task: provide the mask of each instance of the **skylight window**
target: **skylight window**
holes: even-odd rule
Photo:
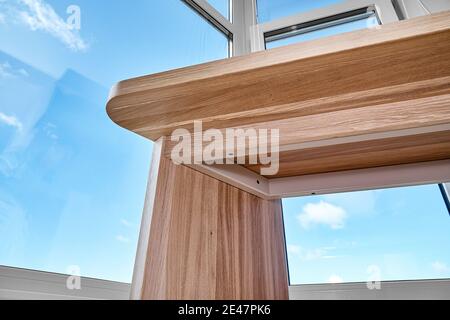
[[[308,41],[348,32],[354,31],[367,28],[372,28],[378,26],[379,24],[377,17],[374,11],[362,9],[355,12],[344,13],[334,17],[329,17],[316,21],[312,21],[280,30],[273,31],[265,35],[266,47],[268,49],[274,48],[290,44]]]
[[[350,282],[365,282],[377,277],[382,281],[395,280],[446,279],[450,277],[450,252],[444,248],[450,247],[450,217],[438,185],[418,186],[344,193],[340,194],[284,199],[283,205],[291,285]]]

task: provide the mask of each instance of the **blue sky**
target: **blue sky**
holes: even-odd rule
[[[446,208],[438,186],[432,185],[399,188],[287,199],[282,200],[285,223],[291,283],[296,284],[336,282],[366,282],[369,278],[368,268],[376,265],[382,280],[403,280],[449,278],[450,274],[450,237],[450,216]]]
[[[228,52],[225,38],[178,0],[151,1],[147,0],[119,0],[51,0],[1,0],[0,5],[0,264],[63,273],[72,265],[78,265],[83,276],[129,282],[131,278],[152,148],[150,142],[113,124],[106,114],[105,109],[109,88],[119,80],[213,60],[225,58]],[[331,279],[349,281],[365,280],[367,266],[374,264],[380,266],[384,278],[432,278],[449,276],[450,257],[448,252],[450,218],[446,212],[436,186],[429,187],[290,199],[283,201],[292,283],[325,282]],[[309,9],[311,2],[284,0],[273,6],[266,0],[260,0],[274,18]],[[71,30],[65,24],[67,6],[77,4],[81,10],[81,30]],[[226,12],[226,1],[210,0],[222,12]],[[317,6],[337,1],[321,1]]]
[[[207,0],[215,9],[225,17],[229,19],[230,17],[230,12],[229,0]]]
[[[285,17],[299,13],[324,7],[330,5],[336,4],[345,0],[313,0],[315,1],[307,0],[257,0],[258,8],[258,21],[262,23]]]
[[[150,142],[113,124],[106,114],[105,107],[109,89],[115,82],[128,78],[227,57],[227,40],[178,0],[160,1],[134,0],[130,7],[130,1],[84,0],[75,2],[81,8],[81,27],[80,31],[68,29],[64,23],[67,18],[66,8],[74,2],[62,0],[0,0],[0,260],[0,264],[63,273],[72,265],[78,265],[83,276],[130,282],[146,186],[152,147]]]

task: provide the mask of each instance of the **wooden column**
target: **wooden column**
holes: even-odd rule
[[[147,203],[144,216],[132,290],[132,298],[149,299],[288,299],[288,278],[281,204],[280,200],[264,200],[185,166],[175,166],[163,153],[164,144],[161,140],[156,143]]]

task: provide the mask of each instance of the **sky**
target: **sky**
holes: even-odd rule
[[[258,12],[258,21],[262,23],[282,18],[299,13],[301,13],[339,3],[345,0],[313,0],[315,1],[307,0],[257,0]]]
[[[110,87],[119,80],[228,57],[227,39],[178,0],[161,1],[133,0],[133,6],[126,0],[85,0],[77,1],[53,0],[0,0],[0,265],[65,273],[77,266],[83,276],[131,283],[132,272],[152,150],[152,143],[117,126],[106,116],[105,107]],[[75,2],[80,8],[80,30],[68,28],[66,9]]]
[[[409,280],[450,278],[450,272],[450,226],[450,217],[437,184],[379,190],[374,190],[287,199],[283,199],[283,207],[291,284],[300,284],[354,282],[366,282],[374,275],[378,275],[380,280]]]
[[[151,1],[147,0],[121,0],[0,0],[0,265],[65,273],[77,266],[83,276],[125,282],[131,281],[152,149],[149,141],[117,126],[107,116],[105,110],[109,89],[116,82],[128,78],[224,58],[228,56],[227,39],[178,0]],[[378,265],[385,278],[433,278],[450,276],[449,269],[450,219],[436,185],[427,187],[290,199],[283,201],[291,279],[292,283],[311,283],[333,281],[360,281],[367,277],[366,270],[371,265]],[[267,0],[259,0],[262,14],[270,19],[309,9],[310,1],[281,0],[275,5]],[[72,3],[78,5],[80,12],[80,29],[69,27],[67,10]],[[228,12],[225,0],[208,0],[221,12]],[[315,1],[316,7],[337,1]],[[343,28],[333,32],[348,31]]]

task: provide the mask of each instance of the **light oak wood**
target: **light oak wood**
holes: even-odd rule
[[[288,151],[280,154],[281,159],[279,172],[270,178],[276,178],[341,171],[414,163],[448,159],[450,158],[450,131],[446,131],[401,137],[365,141],[354,143],[334,145],[309,149]],[[246,165],[245,167],[257,173],[260,172],[261,165]]]
[[[133,297],[144,299],[288,299],[287,267],[281,205],[280,200],[267,200],[274,197],[297,195],[299,190],[325,192],[323,180],[329,179],[341,188],[360,186],[361,176],[383,179],[371,170],[381,166],[399,172],[395,166],[450,158],[450,11],[368,30],[344,34],[249,55],[123,81],[113,88],[107,107],[108,115],[118,124],[158,143],[154,159],[133,284]],[[195,120],[203,120],[203,128],[280,129],[281,170],[276,176],[263,177],[253,174],[261,169],[259,165],[240,167],[227,177],[232,180],[246,172],[245,188],[237,188],[217,179],[221,174],[221,168],[204,171],[202,166],[177,166],[168,158],[174,143],[164,141],[177,127],[192,130]],[[442,176],[425,172],[418,178],[435,180]],[[348,170],[346,174],[331,180],[328,175]],[[409,183],[410,179],[402,176],[391,183]],[[246,157],[256,151],[245,149]],[[317,187],[314,177],[321,181]],[[449,168],[446,161],[442,168]]]
[[[218,128],[231,127],[277,119],[284,119],[290,116],[315,114],[348,107],[341,104],[332,105],[322,109],[313,105],[305,110],[304,103],[312,100],[413,83],[450,76],[450,13],[447,12],[387,25],[374,29],[357,31],[304,43],[297,44],[253,54],[124,81],[118,84],[112,91],[107,109],[111,118],[120,125],[153,140],[171,134],[173,129],[182,126],[190,129],[193,120],[203,120],[207,126]],[[265,114],[265,108],[275,109],[289,104],[289,112],[282,110],[281,114],[271,111],[269,119]],[[361,102],[361,97],[357,96],[350,108]],[[386,102],[402,99],[387,97]],[[379,95],[377,99],[382,101],[384,97]],[[249,112],[244,118],[242,112]],[[298,109],[293,104],[299,104]]]
[[[123,81],[113,88],[107,107],[108,115],[118,124],[158,143],[153,167],[133,284],[133,297],[144,299],[288,299],[287,267],[281,201],[269,198],[296,195],[300,191],[328,192],[323,181],[327,179],[344,190],[361,187],[361,176],[381,180],[377,184],[417,181],[403,176],[411,172],[398,165],[412,164],[418,168],[421,162],[450,159],[450,11],[380,27],[289,46],[250,55]],[[207,170],[200,166],[176,166],[169,158],[174,143],[164,141],[177,127],[192,130],[195,120],[203,120],[203,128],[280,129],[281,169],[276,176],[258,177],[259,165],[240,167],[227,177],[233,181],[245,175],[245,187],[237,188],[219,180],[223,169]],[[380,166],[402,174],[399,179],[386,179],[373,170]],[[430,179],[435,182],[441,175],[421,169],[420,182]],[[256,151],[245,149],[246,157]],[[449,168],[447,161],[440,167]]]
[[[112,119],[122,126],[153,140],[169,135],[177,128],[193,129],[193,120],[203,120],[203,131],[211,128],[280,129],[281,170],[278,177],[375,166],[409,163],[416,161],[432,161],[450,157],[445,143],[410,147],[411,135],[430,133],[437,139],[447,139],[450,122],[450,12],[437,14],[382,26],[375,29],[359,31],[253,54],[124,81],[118,84],[112,91],[107,110]],[[380,147],[388,137],[395,137],[398,148],[404,143],[403,152],[392,157]],[[362,154],[353,153],[362,145],[352,145],[359,142],[373,148]],[[321,153],[327,155],[328,159],[304,161],[300,154],[307,160]],[[410,130],[408,134],[398,137],[397,131]],[[169,156],[174,143],[170,143],[165,156]],[[258,151],[245,149],[245,154],[249,155]],[[260,166],[249,166],[256,172]],[[350,140],[354,143],[337,142]],[[364,144],[367,139],[374,143]],[[372,134],[370,139],[362,138]]]
[[[144,277],[141,289],[141,299],[288,299],[287,267],[281,207],[280,200],[264,200],[212,178],[185,166],[177,166],[163,156],[160,159],[156,187],[146,262],[142,270]]]
[[[392,103],[386,103],[317,114],[307,115],[239,126],[238,128],[245,130],[250,129],[279,129],[279,147],[281,152],[303,149],[303,145],[332,139],[383,133],[409,129],[420,129],[431,127],[445,136],[446,130],[450,124],[450,93],[431,97]],[[168,157],[174,145],[178,143],[177,141],[168,141],[169,146],[165,152]],[[254,150],[249,150],[247,144],[243,153],[248,154],[258,153]],[[224,149],[218,149],[216,154],[228,156]],[[202,152],[202,148],[193,150],[193,154]],[[222,133],[225,137],[225,129],[221,129]],[[204,147],[209,143],[205,142]],[[280,160],[284,161],[281,156]]]

